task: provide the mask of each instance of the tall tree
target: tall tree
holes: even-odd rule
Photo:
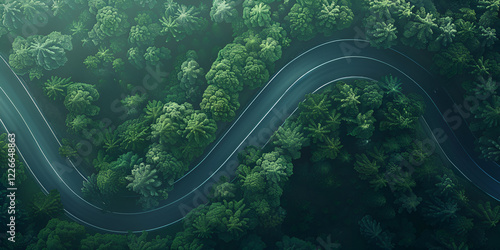
[[[38,242],[32,247],[38,249],[71,249],[75,246],[79,246],[81,239],[85,238],[86,232],[84,226],[80,225],[75,222],[70,222],[62,220],[56,218],[50,220],[45,227],[38,234]]]
[[[31,206],[31,215],[35,218],[42,221],[44,223],[52,218],[56,218],[63,214],[63,207],[60,199],[60,195],[58,191],[54,189],[50,191],[48,195],[44,195],[42,194],[35,196]]]
[[[215,133],[217,129],[217,125],[213,119],[209,119],[205,113],[197,112],[199,113],[194,113],[190,116],[186,118],[186,127],[183,133],[190,143],[196,144],[201,147],[203,147],[207,145],[215,140]]]
[[[66,88],[67,86],[72,84],[71,79],[72,78],[61,78],[56,76],[52,76],[51,78],[44,83],[44,93],[50,98],[54,100],[58,99],[65,96]]]
[[[213,21],[217,23],[226,22],[226,23],[230,23],[237,18],[238,14],[237,10],[234,7],[234,2],[233,2],[229,0],[214,0],[210,12],[210,16],[212,20]]]
[[[263,27],[268,26],[271,22],[271,15],[270,6],[264,3],[260,2],[261,3],[257,2],[254,6],[250,7],[245,7],[243,11],[243,17],[246,25],[250,27]]]
[[[131,182],[127,186],[127,188],[136,192],[140,194],[145,197],[158,196],[157,188],[163,183],[158,179],[157,171],[156,169],[152,169],[150,165],[142,163],[133,167],[135,168],[132,171],[132,175],[127,176],[126,179]]]
[[[98,100],[100,96],[98,92],[93,85],[82,83],[75,83],[68,86],[67,90],[67,94],[65,99],[64,104],[69,111],[74,114],[84,114],[88,116],[94,116],[98,114],[100,110],[100,108],[92,104],[94,102]]]

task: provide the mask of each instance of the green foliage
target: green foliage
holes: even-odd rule
[[[32,216],[43,223],[47,221],[52,218],[56,218],[63,214],[63,207],[60,198],[60,193],[56,190],[51,190],[48,195],[40,194],[35,197],[31,205],[31,216]]]
[[[263,60],[271,63],[276,61],[281,58],[282,54],[281,45],[279,45],[278,41],[268,37],[266,40],[263,40],[260,46],[261,50],[259,52],[259,57]]]
[[[480,18],[479,23],[484,26],[493,26],[498,19],[498,15],[500,6],[500,2],[497,0],[480,0],[479,3],[479,8],[484,9],[486,10]]]
[[[217,121],[230,121],[234,118],[236,110],[238,109],[240,105],[238,101],[238,94],[228,94],[224,89],[220,88],[215,85],[209,85],[205,91],[203,95],[203,99],[200,105],[202,111],[208,114],[211,114],[212,118]]]
[[[121,139],[119,138],[118,131],[116,130],[112,130],[108,129],[104,131],[103,146],[102,146],[105,151],[110,154],[114,153],[115,152],[119,149],[119,145],[121,144]]]
[[[238,157],[239,160],[241,164],[250,165],[255,165],[257,161],[262,155],[262,154],[261,150],[253,146],[246,147],[244,152],[239,154]]]
[[[259,159],[256,163],[262,170],[264,175],[269,182],[280,183],[287,182],[288,178],[292,173],[293,166],[286,158],[279,153],[275,151],[270,153],[263,154],[261,159]]]
[[[129,37],[129,41],[131,45],[139,47],[145,47],[152,46],[154,43],[154,39],[155,37],[151,32],[147,26],[144,26],[138,25],[136,26],[132,26],[130,30]]]
[[[167,42],[172,41],[180,42],[186,35],[182,30],[180,24],[176,21],[178,20],[172,17],[174,16],[163,16],[160,20],[162,27],[161,32],[162,34],[167,36],[166,41]]]
[[[71,249],[79,245],[81,240],[85,237],[86,232],[84,226],[80,225],[75,222],[70,222],[57,219],[51,219],[48,223],[45,228],[41,230],[38,234],[38,241],[34,247],[38,249]]]
[[[356,161],[354,164],[354,169],[360,174],[361,174],[360,178],[364,179],[368,179],[377,174],[380,167],[375,160],[371,161],[370,161],[366,155],[367,154],[357,154],[356,157]]]
[[[155,143],[150,146],[146,154],[146,162],[150,164],[155,165],[156,167],[162,175],[162,179],[165,183],[169,185],[173,185],[174,181],[182,176],[188,170],[188,166],[182,162],[177,159],[169,153],[168,153],[163,145]]]
[[[493,209],[490,202],[488,201],[489,202],[484,202],[484,204],[480,203],[477,206],[477,210],[474,211],[477,216],[481,218],[482,221],[486,226],[491,227],[495,227],[498,223],[500,220],[500,206],[496,205]]]
[[[127,120],[117,128],[118,134],[121,141],[120,145],[123,149],[128,150],[137,151],[143,149],[146,141],[146,137],[149,135],[148,132],[149,127],[145,126],[139,119],[134,119],[132,120]]]
[[[51,70],[59,68],[65,64],[67,60],[65,52],[72,50],[71,36],[67,35],[63,35],[58,32],[53,32],[48,35],[44,37],[35,37],[31,43],[30,48],[30,52],[35,59],[36,63],[40,66],[47,70]]]
[[[419,116],[423,114],[423,106],[419,101],[411,99],[405,96],[399,95],[394,102],[387,103],[386,108],[383,112],[384,118],[380,123],[380,130],[384,131],[385,130],[414,129]]]
[[[403,194],[396,200],[396,203],[399,203],[400,205],[398,212],[400,213],[404,210],[405,210],[409,213],[415,212],[417,210],[417,206],[421,203],[422,199],[421,197],[416,196],[416,194],[412,192],[409,195]]]
[[[436,188],[436,195],[446,196],[450,196],[456,192],[455,188],[455,184],[453,182],[451,178],[449,178],[445,173],[443,176],[439,176],[439,182],[435,184]]]
[[[110,169],[120,177],[118,178],[122,178],[123,179],[119,181],[123,181],[125,184],[125,176],[130,173],[134,166],[139,164],[143,162],[143,159],[138,156],[139,155],[132,153],[134,152],[129,152],[119,156],[117,160],[110,163],[107,169]]]
[[[488,160],[495,161],[500,161],[500,137],[495,140],[484,136],[479,138],[479,144],[480,144],[479,148],[481,152],[481,156],[484,158]]]
[[[372,136],[374,131],[375,131],[375,127],[374,124],[376,120],[373,116],[373,110],[371,110],[367,112],[363,114],[364,113],[359,113],[356,118],[356,119],[349,120],[347,121],[352,122],[356,125],[348,134],[360,139],[368,139]]]
[[[97,11],[96,18],[97,22],[92,29],[88,34],[89,37],[96,45],[102,42],[106,39],[112,37],[116,37],[126,33],[126,32],[130,26],[129,22],[127,20],[127,15],[120,10],[111,6],[106,6],[101,8]]]
[[[148,7],[146,8],[152,9],[154,8],[157,2],[157,0],[133,0],[142,7]]]
[[[331,103],[328,98],[326,94],[306,94],[305,100],[299,104],[298,110],[300,115],[299,116],[299,120],[304,123],[311,121],[315,121],[324,118],[328,115],[328,111],[331,106]]]
[[[133,95],[129,95],[120,101],[123,106],[123,107],[127,109],[127,114],[130,115],[137,114],[142,108],[143,103],[147,100],[147,98],[146,94],[140,95],[141,94],[137,94]]]
[[[100,60],[95,56],[94,56],[91,55],[86,58],[85,59],[83,63],[84,63],[87,69],[95,70],[99,68]]]
[[[76,156],[78,152],[75,150],[73,146],[68,139],[65,138],[61,140],[62,145],[59,149],[59,154],[64,158]]]
[[[440,42],[442,46],[447,46],[453,42],[454,37],[455,37],[457,32],[455,24],[452,22],[452,18],[450,17],[445,17],[438,20],[439,27],[439,33],[440,33],[436,40],[436,41]]]
[[[196,62],[194,58],[188,58],[187,60],[182,63],[180,72],[178,73],[177,77],[180,82],[181,87],[185,90],[195,89],[200,85],[202,84],[203,80],[204,71],[200,66],[197,61]]]
[[[44,83],[44,85],[43,89],[45,94],[50,98],[54,100],[59,99],[59,98],[64,96],[66,91],[67,86],[72,84],[71,79],[72,78],[61,78],[56,76],[52,76],[51,78]]]
[[[204,21],[205,20],[198,16],[200,15],[200,14],[198,10],[193,6],[180,5],[175,14],[175,20],[179,25],[187,34],[191,34],[202,27]]]
[[[360,230],[361,234],[371,242],[372,242],[382,249],[393,249],[394,247],[392,240],[392,234],[386,231],[383,231],[381,227],[379,222],[378,222],[369,215],[365,215],[358,223],[360,226]]]
[[[152,240],[147,242],[148,232],[144,231],[143,232],[138,238],[136,234],[133,234],[128,237],[129,239],[128,247],[131,249],[138,250],[153,250],[168,249],[169,244],[171,239],[171,237],[165,237],[161,238],[159,234]]]
[[[314,22],[314,13],[311,9],[300,4],[296,2],[293,6],[287,16],[287,19],[290,24],[291,36],[296,37],[297,39],[306,41],[311,39],[315,36],[317,31]]]
[[[266,248],[266,244],[262,241],[261,237],[258,236],[254,234],[251,234],[243,239],[241,242],[240,247],[239,249],[244,250],[263,250]]]
[[[405,25],[403,34],[404,38],[402,41],[407,45],[421,49],[426,48],[431,41],[435,40],[435,33],[438,28],[434,14],[427,12],[422,6],[416,13],[413,20],[409,22]]]
[[[187,216],[185,223],[185,227],[192,229],[192,233],[197,237],[203,239],[211,238],[216,235],[221,239],[226,242],[239,239],[244,235],[249,228],[250,219],[248,215],[249,210],[243,202],[243,200],[237,201],[232,201],[228,202],[225,200],[222,202],[213,203],[208,206],[200,206]]]
[[[170,249],[189,250],[201,250],[205,247],[201,240],[195,237],[192,232],[192,228],[188,231],[182,231],[176,234],[176,236],[173,241]]]
[[[264,3],[260,2],[256,2],[254,6],[249,6],[244,8],[243,13],[243,17],[245,24],[249,27],[265,27],[269,25],[272,21],[271,19],[271,15],[270,6]]]
[[[236,9],[234,7],[234,2],[233,2],[229,0],[214,0],[211,8],[210,13],[211,20],[217,23],[226,22],[226,23],[230,23],[235,19],[238,17],[238,13]]]
[[[122,185],[122,181],[120,180],[119,176],[116,172],[111,169],[107,169],[109,170],[103,170],[98,173],[97,178],[97,185],[101,193],[106,196],[110,196],[117,193]]]
[[[189,143],[196,145],[203,148],[215,140],[215,133],[217,129],[217,125],[213,119],[209,119],[205,113],[194,113],[186,118],[186,127],[183,133],[185,138],[187,138]]]
[[[456,232],[460,235],[466,235],[467,233],[468,232],[473,229],[474,225],[473,223],[473,219],[465,217],[466,216],[458,216],[452,221],[451,226],[452,230]]]
[[[123,72],[125,63],[124,63],[123,59],[119,58],[118,58],[114,60],[113,59],[112,66],[113,70],[117,73]]]
[[[11,1],[3,3],[0,5],[2,12],[1,10],[2,16],[2,24],[8,29],[12,30],[17,29],[21,27],[23,17],[24,17],[20,8],[20,3],[18,2]]]
[[[59,32],[55,32],[55,31],[46,36],[35,35],[25,39],[20,36],[16,37],[13,43],[13,52],[9,57],[9,62],[17,73],[22,75],[30,72],[30,78],[40,78],[42,69],[49,70],[53,70],[62,66],[67,62],[66,51],[72,50],[71,36],[67,35],[63,35]]]
[[[263,37],[268,37],[272,38],[277,41],[279,41],[280,45],[284,48],[288,47],[290,44],[291,39],[287,36],[287,32],[283,27],[282,28],[280,23],[273,23],[273,24],[262,30],[261,35]]]
[[[298,1],[293,6],[285,19],[289,22],[292,36],[296,37],[300,40],[308,40],[313,38],[317,32],[323,33],[326,37],[332,35],[335,31],[344,29],[350,26],[354,18],[353,11],[349,8],[350,3],[349,1],[337,0],[322,0],[320,1]]]
[[[399,1],[383,0],[372,0],[374,1],[369,1],[369,11],[375,15],[372,15],[380,19],[390,19],[397,16],[398,15],[401,7]]]
[[[361,110],[376,110],[380,108],[383,102],[384,92],[379,85],[379,83],[374,81],[363,81],[359,80],[354,82],[354,85],[358,88],[363,90],[360,96]]]
[[[66,122],[66,126],[73,132],[77,134],[83,132],[81,131],[85,131],[92,122],[92,120],[85,115],[75,115],[69,114],[67,117]]]
[[[345,83],[341,82],[335,86],[338,91],[334,96],[334,100],[339,103],[339,110],[343,112],[347,116],[356,116],[359,111],[360,100],[359,90]]]
[[[302,130],[302,126],[296,123],[287,122],[284,126],[280,127],[273,135],[273,144],[277,147],[284,149],[293,159],[299,159],[301,155],[300,151],[304,146],[308,144],[308,140],[301,131]]]
[[[119,250],[128,248],[127,241],[127,237],[123,235],[111,234],[103,234],[98,233],[89,236],[84,239],[82,239],[80,245],[82,250]]]
[[[473,59],[468,49],[461,43],[455,43],[450,45],[450,46],[434,56],[433,60],[439,69],[440,74],[450,77],[449,78],[458,74],[462,74],[469,66],[469,64]]]
[[[431,198],[430,202],[426,202],[425,206],[422,209],[424,216],[430,220],[432,224],[435,224],[436,220],[441,223],[448,222],[457,216],[457,212],[459,209],[458,204],[452,201],[453,200],[443,201],[438,198]]]
[[[377,21],[375,16],[370,16],[365,19],[365,24],[367,27],[367,35],[370,40],[370,44],[375,47],[385,49],[389,48],[397,44],[397,34],[398,32],[393,19],[389,19],[388,21]]]
[[[67,86],[67,94],[65,99],[64,104],[69,111],[76,115],[82,114],[80,115],[94,116],[98,114],[101,108],[91,104],[99,99],[99,94],[93,85],[82,83],[75,83]]]
[[[325,158],[330,159],[336,159],[341,150],[343,146],[341,143],[339,138],[335,138],[325,137],[323,142],[319,143],[316,148],[316,149],[313,153],[313,155],[312,160],[316,162],[325,159]]]
[[[211,85],[215,85],[220,88],[228,91],[231,93],[235,93],[241,91],[243,88],[243,83],[240,82],[236,73],[232,69],[232,63],[228,60],[225,59],[221,61],[214,63],[211,68],[209,72],[207,73],[206,78],[207,82]]]
[[[174,102],[170,102],[165,104],[163,108],[163,113],[151,126],[151,134],[154,138],[158,138],[161,144],[169,145],[175,145],[181,138],[182,132],[185,128],[186,125],[183,119],[195,112],[191,104],[187,103],[182,104],[178,104]]]
[[[97,200],[101,199],[100,198],[100,192],[99,188],[97,184],[97,175],[93,174],[87,178],[88,180],[83,182],[83,186],[81,190],[84,198],[90,201]]]
[[[219,55],[216,62],[212,65],[212,68],[217,67],[217,63],[218,64],[222,63],[232,67],[232,66],[236,66],[236,68],[231,69],[237,73],[238,69],[244,66],[247,58],[249,56],[245,46],[242,45],[237,43],[231,43],[227,45],[223,48],[223,49],[219,51]],[[207,79],[210,77],[208,76],[211,72],[207,73]]]
[[[352,10],[347,6],[345,6],[338,4],[342,1],[334,0],[322,0],[319,14],[316,18],[318,23],[317,22],[318,31],[326,36],[329,36],[333,34],[336,29],[341,30],[350,26],[353,20],[354,16]]]
[[[489,27],[485,28],[481,26],[480,29],[481,32],[480,35],[483,39],[482,45],[486,47],[490,47],[494,45],[495,42],[499,40],[496,33],[496,29],[493,29]]]
[[[328,139],[328,134],[332,132],[332,130],[330,130],[328,125],[324,126],[322,123],[318,123],[313,120],[311,120],[308,126],[303,128],[307,133],[308,131],[308,137],[311,138],[313,143],[322,142],[324,142],[327,137]]]
[[[160,64],[162,60],[166,60],[170,58],[171,51],[167,48],[163,47],[158,48],[156,47],[148,47],[144,55],[144,58],[147,64],[150,65],[155,66]]]
[[[27,40],[20,36],[17,36],[12,45],[13,53],[9,55],[9,63],[14,70],[18,74],[23,75],[29,72],[32,72],[41,67],[36,64],[35,59],[32,54],[30,48],[30,39]]]
[[[232,183],[227,182],[223,182],[218,184],[214,186],[212,190],[213,194],[213,198],[217,201],[229,200],[233,198],[235,198],[236,189],[236,185]]]
[[[145,108],[144,109],[145,117],[144,117],[148,124],[150,124],[154,122],[159,118],[163,111],[163,104],[161,101],[153,100],[154,101],[149,101]]]
[[[309,249],[313,249],[316,247],[312,243],[305,241],[295,237],[291,237],[284,235],[286,236],[283,236],[282,240],[276,243],[276,247],[281,250],[296,249],[304,250]]]
[[[157,188],[162,184],[160,180],[158,180],[158,175],[156,174],[157,170],[156,169],[152,169],[150,165],[142,163],[133,167],[132,171],[132,175],[127,176],[126,179],[131,182],[127,186],[127,188],[135,192],[136,192],[145,197],[158,196]]]
[[[500,96],[493,95],[491,99],[491,103],[490,101],[483,101],[483,103],[475,110],[472,112],[475,114],[475,118],[480,119],[481,119],[482,123],[486,125],[488,128],[492,128],[496,127],[500,125]]]
[[[264,62],[260,60],[256,59],[252,57],[248,57],[246,61],[246,65],[243,69],[242,78],[242,82],[251,89],[254,89],[260,87],[267,82],[270,76],[269,72]]]
[[[478,29],[474,22],[470,21],[466,21],[462,19],[460,19],[456,21],[457,32],[456,39],[456,40],[464,44],[469,50],[473,50],[479,47],[479,42],[477,38]]]

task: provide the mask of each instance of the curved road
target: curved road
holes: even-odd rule
[[[193,208],[207,201],[210,187],[223,175],[233,177],[237,165],[237,153],[249,145],[262,146],[268,141],[271,135],[297,107],[307,93],[315,92],[323,86],[342,79],[357,78],[380,79],[383,75],[391,74],[402,79],[404,91],[418,94],[424,97],[426,108],[424,118],[431,130],[435,130],[440,147],[453,165],[478,187],[494,198],[500,198],[500,168],[495,163],[478,160],[473,149],[474,137],[465,124],[453,130],[454,122],[448,124],[443,117],[447,110],[452,109],[454,104],[444,91],[436,88],[439,79],[435,78],[413,60],[394,50],[378,50],[368,46],[367,41],[355,39],[334,40],[318,46],[298,56],[279,71],[241,113],[239,117],[199,163],[187,174],[176,182],[174,188],[169,197],[159,208],[147,212],[128,213],[102,212],[101,209],[85,201],[80,191],[84,177],[74,166],[58,155],[59,142],[31,96],[28,89],[12,71],[5,60],[0,65],[0,126],[12,133],[16,133],[17,144],[20,155],[45,192],[52,189],[59,190],[66,214],[80,223],[105,231],[118,233],[137,232],[144,230],[153,230],[167,226],[179,221]],[[356,54],[348,53],[356,50]]]

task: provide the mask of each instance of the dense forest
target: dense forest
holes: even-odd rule
[[[273,74],[298,53],[324,41],[360,30],[374,48],[414,51],[428,57],[428,65],[456,103],[464,103],[465,109],[454,109],[452,114],[460,114],[476,136],[475,150],[484,160],[500,162],[500,57],[496,29],[500,28],[500,0],[217,0],[210,1],[180,0],[0,0],[0,50],[16,73],[24,78],[61,138],[60,155],[70,159],[88,178],[81,190],[87,200],[110,211],[121,211],[126,207],[136,211],[152,209],[169,197],[175,182],[191,169]],[[65,216],[57,189],[45,196],[18,158],[17,181],[28,189],[18,199],[18,234],[15,244],[1,238],[2,248],[9,249],[498,249],[500,203],[485,194],[466,179],[438,153],[426,148],[427,131],[421,120],[425,107],[421,97],[405,91],[404,82],[384,72],[378,81],[354,80],[336,82],[313,94],[307,94],[295,113],[277,130],[264,148],[248,147],[240,156],[235,179],[222,178],[212,189],[210,200],[191,211],[183,221],[166,229],[138,234],[107,234],[81,225]],[[6,188],[9,145],[6,133],[0,136],[1,202],[3,211],[7,211]],[[8,221],[7,213],[1,212],[2,221]]]

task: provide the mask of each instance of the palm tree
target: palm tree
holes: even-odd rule
[[[138,165],[135,165],[132,171],[132,175],[127,176],[126,179],[132,182],[127,185],[127,188],[136,192],[140,194],[145,197],[158,196],[157,188],[163,183],[158,180],[158,175],[156,174],[157,170],[156,169],[152,169],[150,165],[142,163]]]
[[[320,153],[323,157],[331,159],[335,159],[343,146],[338,138],[334,138],[326,137],[324,143],[319,144],[318,149]]]
[[[500,206],[495,206],[493,209],[489,201],[484,203],[484,205],[480,203],[480,204],[477,205],[478,209],[474,211],[478,216],[482,217],[483,221],[487,226],[491,227],[495,227],[500,220]]]
[[[206,216],[205,214],[200,214],[195,220],[193,224],[193,226],[195,229],[193,233],[200,238],[205,239],[213,238],[212,237],[212,233],[213,229],[211,225],[210,221]]]
[[[71,77],[69,78],[61,78],[56,76],[52,76],[51,78],[44,83],[44,87],[43,88],[44,92],[48,97],[53,99],[54,100],[55,100],[61,97],[64,97],[64,92],[65,94],[66,90],[65,88],[69,85],[73,83],[71,81]]]
[[[327,134],[331,132],[331,130],[329,130],[328,126],[324,126],[320,123],[317,123],[314,121],[312,119],[309,125],[303,129],[309,132],[309,137],[313,138],[312,139],[315,144],[318,140],[319,141],[323,142],[325,139]]]
[[[186,138],[188,139],[190,143],[195,143],[199,145],[206,145],[211,142],[215,139],[215,132],[217,128],[215,121],[211,119],[209,119],[205,113],[193,113],[188,119],[186,127],[184,133]]]
[[[111,153],[112,152],[116,149],[118,149],[118,148],[121,143],[121,141],[116,130],[106,129],[104,132],[104,142],[103,147],[106,151],[107,152]]]
[[[188,34],[198,29],[201,25],[202,20],[199,16],[198,18],[199,12],[195,9],[194,5],[189,7],[185,5],[181,5],[178,9],[175,16],[176,16],[176,21],[179,25],[185,29]]]
[[[329,100],[327,99],[327,95],[323,94],[307,94],[305,101],[299,104],[300,115],[300,119],[304,122],[311,120],[316,120],[324,117],[327,113],[331,104]]]
[[[383,77],[381,81],[379,82],[381,86],[384,90],[387,95],[395,96],[397,95],[401,95],[401,87],[402,83],[401,82],[397,77],[393,77],[392,75],[388,75],[388,76]]]
[[[145,121],[146,121],[150,124],[155,122],[160,116],[163,112],[163,104],[161,101],[153,100],[154,101],[149,101],[145,109],[144,108],[145,114]]]

